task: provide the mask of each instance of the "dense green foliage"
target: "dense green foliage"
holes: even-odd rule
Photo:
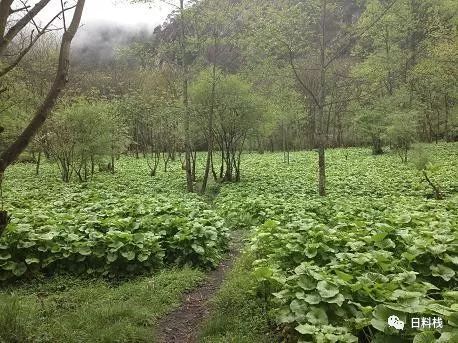
[[[407,330],[401,335],[386,327],[387,316],[394,313],[407,322],[414,316],[441,316],[445,322],[442,334],[430,332],[443,342],[451,342],[456,332],[457,246],[457,148],[455,144],[417,146],[409,155],[409,163],[402,163],[396,151],[377,157],[371,156],[370,150],[353,148],[330,150],[328,156],[329,195],[325,198],[317,196],[313,182],[316,171],[313,167],[314,152],[293,152],[288,165],[280,154],[247,154],[242,157],[243,177],[239,183],[216,185],[209,188],[208,200],[213,199],[213,205],[206,204],[199,195],[185,194],[180,162],[171,162],[168,172],[161,171],[154,177],[148,177],[148,168],[142,160],[121,158],[117,174],[97,173],[89,183],[61,183],[56,165],[45,164],[41,176],[35,176],[31,165],[15,165],[5,177],[5,207],[13,214],[12,222],[1,239],[2,274],[4,278],[38,276],[37,272],[74,271],[98,275],[122,276],[132,272],[137,273],[172,263],[190,263],[201,266],[215,265],[227,243],[227,227],[250,230],[248,248],[254,261],[245,258],[243,267],[237,267],[215,300],[212,319],[206,324],[202,339],[210,342],[240,338],[252,343],[264,335],[270,318],[277,323],[284,339],[292,341],[351,342],[358,337],[363,340],[381,342],[411,341],[416,332]],[[423,177],[422,168],[427,168],[431,180],[440,186],[445,200],[435,200],[430,186]],[[247,324],[241,317],[247,315],[260,319]],[[244,311],[233,312],[239,301]],[[205,163],[202,154],[197,160],[199,165]]]
[[[290,165],[279,165],[281,157],[277,154],[250,159],[248,181],[236,186],[224,188],[217,200],[219,209],[232,225],[254,227],[250,248],[257,259],[254,263],[255,275],[259,281],[258,291],[266,297],[280,326],[286,328],[285,335],[294,341],[300,336],[306,341],[323,342],[356,342],[357,338],[382,342],[407,340],[417,333],[409,330],[400,334],[387,327],[387,317],[395,313],[407,323],[415,316],[441,316],[446,324],[439,342],[449,342],[456,338],[457,318],[457,246],[458,208],[456,168],[457,154],[456,146],[437,146],[428,148],[435,151],[436,181],[441,183],[447,198],[442,201],[427,199],[431,191],[414,164],[402,165],[395,154],[376,158],[370,157],[368,151],[353,149],[331,151],[329,155],[329,174],[331,194],[326,198],[317,198],[307,179],[313,179],[313,169],[309,168],[305,178],[300,177],[309,158],[295,153]]]
[[[15,166],[5,187],[9,195],[7,206],[13,214],[12,222],[0,239],[0,276],[2,280],[31,274],[41,271],[69,270],[81,273],[111,275],[153,269],[166,264],[191,264],[199,266],[215,266],[227,244],[227,230],[222,219],[202,201],[192,196],[174,194],[167,179],[157,182],[147,179],[147,173],[135,173],[135,170],[145,171],[143,164],[139,169],[139,163],[133,163],[125,166],[124,172],[112,177],[105,174],[89,184],[79,184],[61,185],[54,175],[45,174],[40,178],[35,178],[29,166]],[[165,184],[169,185],[169,191],[165,194],[156,194],[156,189],[166,189]],[[55,168],[49,167],[48,172],[56,172]]]

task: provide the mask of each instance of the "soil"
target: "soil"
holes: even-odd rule
[[[238,232],[233,233],[229,252],[225,259],[220,263],[216,269],[211,271],[197,288],[185,293],[180,307],[161,319],[158,325],[157,343],[196,343],[200,326],[204,320],[208,317],[209,311],[209,301],[217,292],[240,252],[242,244],[242,235]]]

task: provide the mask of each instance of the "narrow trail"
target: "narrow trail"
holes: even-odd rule
[[[207,317],[210,311],[208,302],[216,294],[230,269],[241,251],[243,243],[243,238],[241,232],[233,232],[231,239],[229,252],[225,259],[220,263],[216,269],[211,271],[200,285],[184,295],[181,306],[160,320],[158,326],[157,343],[196,343],[200,327],[202,323]]]

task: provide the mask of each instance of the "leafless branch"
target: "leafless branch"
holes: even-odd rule
[[[10,15],[15,13],[27,10],[32,6],[29,5],[25,5],[27,6],[24,6],[20,8],[14,9],[10,9]]]
[[[355,32],[351,33],[349,37],[346,39],[346,43],[335,52],[325,64],[325,69],[332,63],[349,49],[353,45],[357,42],[357,40],[361,38],[371,30],[386,14],[390,11],[397,1],[398,0],[393,0],[383,11],[380,15],[376,18],[366,27],[360,30],[360,32]],[[344,38],[341,39],[344,40]]]
[[[34,30],[31,34],[30,42],[26,48],[22,49],[18,56],[11,64],[0,70],[0,78],[2,77],[15,68],[31,49],[42,35],[46,33],[55,30],[49,28],[56,19],[62,14],[69,10],[73,9],[76,5],[69,7],[64,9],[53,17],[41,30],[36,24],[37,33],[34,37]]]
[[[11,27],[3,37],[0,36],[0,55],[5,51],[7,47],[11,42],[24,27],[31,22],[34,17],[43,10],[50,1],[51,0],[41,0],[17,22]]]

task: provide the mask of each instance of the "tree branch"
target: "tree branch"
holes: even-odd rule
[[[393,7],[397,0],[393,0],[375,20],[366,27],[361,30],[358,34],[357,32],[350,35],[347,42],[340,48],[335,53],[328,61],[325,65],[325,69],[338,58],[358,40],[371,30],[388,12]]]
[[[311,96],[314,102],[318,107],[319,103],[319,102],[316,96],[311,90],[300,77],[294,64],[293,53],[293,52],[290,46],[284,42],[283,43],[287,46],[289,54],[289,62],[295,76],[295,77],[300,84]]]
[[[7,47],[11,42],[17,35],[27,24],[31,22],[31,21],[51,0],[40,0],[32,9],[14,25],[11,27],[5,35],[0,37],[0,56],[5,51]],[[0,30],[2,25],[1,20],[3,20],[3,15],[0,15]],[[9,17],[10,13],[8,8],[8,15],[6,16],[6,20]],[[1,4],[2,6],[4,1],[9,2],[9,0],[3,0]]]
[[[15,68],[31,49],[42,35],[43,35],[49,31],[48,29],[55,20],[62,14],[71,9],[75,8],[75,6],[68,7],[70,8],[65,8],[51,19],[44,27],[41,31],[37,25],[35,25],[38,31],[37,35],[33,38],[33,32],[32,30],[31,40],[28,46],[20,52],[19,56],[8,66],[0,70],[0,78],[2,77]]]
[[[70,25],[67,31],[63,34],[60,51],[58,69],[57,67],[56,77],[53,84],[41,106],[38,109],[33,118],[21,134],[0,156],[0,178],[8,166],[14,162],[17,158],[26,148],[33,137],[45,122],[49,114],[52,110],[58,97],[68,81],[69,63],[70,49],[72,41],[79,27],[85,3],[85,0],[78,0],[76,6],[74,14]]]

